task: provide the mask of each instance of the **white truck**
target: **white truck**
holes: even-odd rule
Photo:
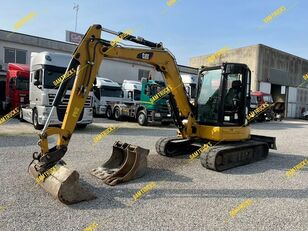
[[[58,87],[54,85],[54,81],[64,74],[71,58],[71,55],[49,52],[44,52],[36,53],[32,52],[31,55],[30,72],[29,95],[29,105],[23,107],[20,113],[20,121],[24,120],[30,123],[32,123],[35,129],[42,129],[51,110],[51,106],[56,95]],[[60,125],[63,121],[70,94],[74,81],[74,77],[69,79],[68,89],[67,94],[63,97],[62,102],[53,113],[51,116],[50,125]],[[92,96],[92,92],[90,92],[76,126],[84,128],[93,121]]]
[[[186,91],[187,95],[192,103],[193,103],[197,95],[197,91],[198,77],[197,75],[187,74],[182,74],[181,72],[182,83],[183,81]]]
[[[106,113],[107,104],[112,101],[113,102],[122,100],[122,90],[121,86],[117,83],[109,79],[100,77],[98,76],[96,79],[96,86],[94,86],[93,91],[93,100],[94,98],[93,107],[93,114],[96,115],[105,115]]]

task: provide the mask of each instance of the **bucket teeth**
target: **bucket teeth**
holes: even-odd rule
[[[55,171],[50,172],[44,179],[37,182],[42,188],[60,201],[65,204],[73,204],[78,202],[91,200],[97,198],[93,194],[82,188],[79,183],[79,174],[77,171],[73,171],[69,169],[58,163],[54,167]],[[30,165],[29,169],[29,173],[37,180],[39,176],[39,172],[36,171],[35,166],[38,162],[36,161]]]
[[[139,147],[118,141],[113,145],[113,150],[112,154],[110,158],[106,163],[99,167],[91,171],[91,174],[97,177],[107,184],[113,186],[117,184],[122,182],[126,182],[143,176],[146,170],[147,166],[147,157],[150,150]]]

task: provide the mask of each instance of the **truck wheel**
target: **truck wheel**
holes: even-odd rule
[[[106,117],[109,119],[113,119],[114,115],[113,116],[112,110],[109,106],[106,111]]]
[[[137,119],[139,124],[139,125],[144,126],[146,126],[148,122],[147,119],[146,112],[143,110],[139,112],[138,115]]]
[[[32,120],[34,128],[37,130],[41,130],[43,127],[43,125],[40,125],[38,122],[38,113],[36,109],[34,109],[33,112],[33,122]]]
[[[114,116],[115,120],[119,120],[117,121],[121,120],[121,113],[119,108],[117,106],[114,110]]]

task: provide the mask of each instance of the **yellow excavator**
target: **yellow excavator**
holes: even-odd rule
[[[213,146],[205,153],[201,154],[200,158],[202,165],[209,169],[221,171],[267,158],[269,148],[276,149],[275,138],[262,136],[252,135],[246,119],[250,101],[250,70],[245,64],[231,63],[226,63],[213,67],[202,67],[199,72],[198,95],[194,103],[190,103],[185,91],[174,56],[160,43],[155,43],[133,35],[104,29],[101,25],[93,25],[88,30],[81,42],[72,55],[72,59],[66,71],[77,70],[69,101],[61,128],[49,127],[49,117],[40,135],[39,145],[41,150],[33,154],[33,160],[30,164],[29,171],[34,178],[40,176],[50,169],[56,166],[57,171],[46,177],[40,185],[46,190],[66,205],[96,198],[95,196],[81,187],[78,182],[79,174],[75,171],[69,170],[62,159],[64,155],[87,97],[95,81],[100,66],[104,58],[116,58],[142,62],[152,65],[164,75],[166,86],[170,88],[169,104],[175,123],[179,130],[177,136],[158,139],[156,149],[159,154],[169,157],[180,155],[187,155],[199,149],[206,143],[211,142]],[[144,174],[147,164],[146,160],[149,150],[117,141],[113,147],[113,152],[109,160],[101,166],[92,170],[91,174],[103,180],[106,184],[113,185],[140,177]],[[122,39],[141,45],[132,47],[102,39],[101,35],[102,31],[115,35]],[[55,97],[50,116],[60,103],[62,98],[66,91],[68,81],[63,80]],[[48,137],[58,135],[57,143],[53,148],[48,148]]]

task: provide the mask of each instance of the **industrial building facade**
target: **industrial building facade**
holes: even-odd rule
[[[223,62],[235,62],[247,64],[252,73],[251,86],[253,91],[261,91],[272,95],[274,102],[278,101],[282,101],[286,103],[286,116],[292,118],[298,118],[304,110],[308,110],[308,84],[303,77],[308,71],[308,60],[287,53],[261,44],[229,50],[219,55],[213,62],[213,59],[209,59],[210,55],[195,57],[190,58],[190,66],[194,67],[207,66],[214,66]]]
[[[5,81],[6,72],[8,63],[13,63],[30,64],[31,56],[31,52],[42,52],[44,51],[71,54],[76,49],[76,44],[48,39],[19,33],[2,30],[0,30],[0,81]],[[112,59],[105,58],[98,72],[98,76],[111,79],[116,82],[122,83],[124,79],[129,80],[139,80],[150,77],[151,79],[158,80],[163,80],[161,73],[157,72],[153,66],[140,62],[133,62],[128,60]],[[179,70],[184,73],[191,73],[197,72],[192,68],[179,65]]]

